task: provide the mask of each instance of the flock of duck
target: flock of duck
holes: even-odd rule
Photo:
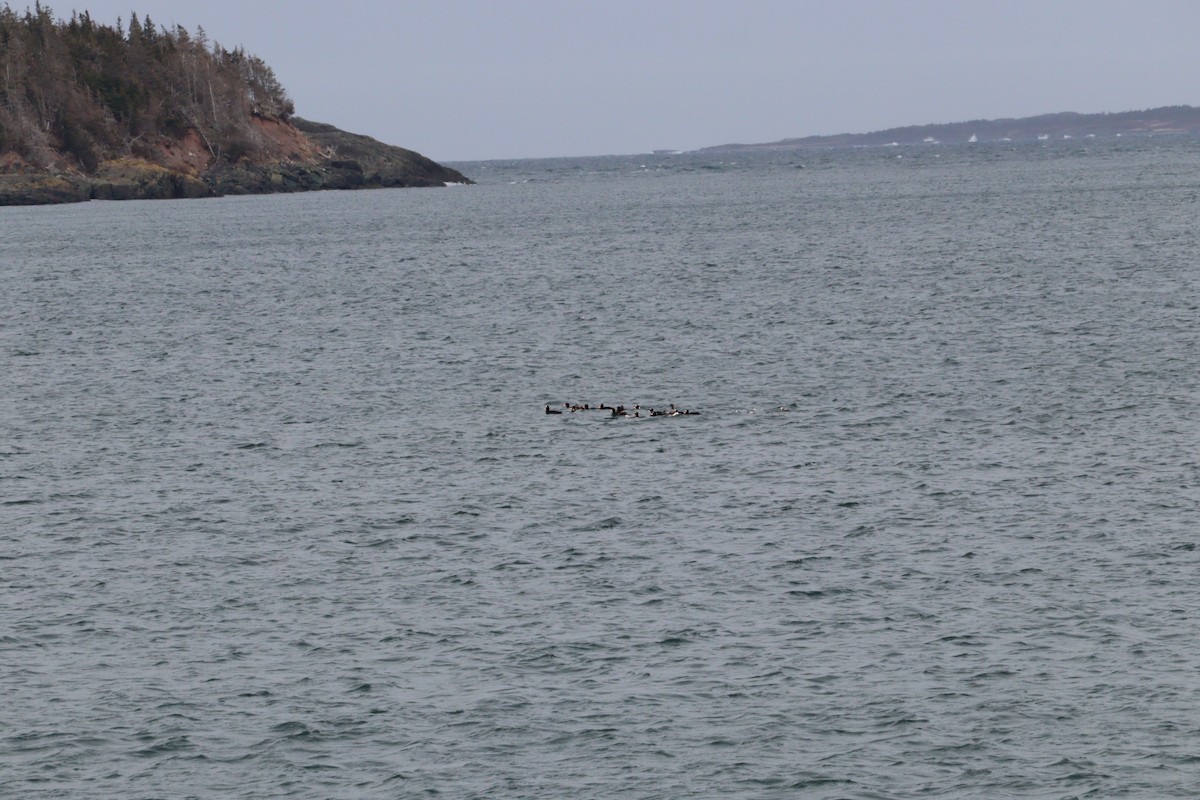
[[[588,404],[574,404],[563,402],[563,409],[553,408],[549,405],[545,406],[545,414],[562,414],[565,410],[571,413],[596,411],[609,412],[609,418],[635,418],[692,415],[698,415],[702,412],[686,409],[679,409],[672,402],[666,410],[657,410],[653,408],[646,409],[647,414],[643,416],[641,405],[636,405],[628,409],[623,405],[612,406],[602,403],[596,406]]]

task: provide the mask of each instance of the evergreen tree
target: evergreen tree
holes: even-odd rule
[[[37,3],[19,16],[7,3],[0,6],[0,152],[12,152],[38,167],[92,170],[104,159],[149,152],[148,144],[195,131],[215,158],[232,161],[254,154],[263,145],[254,118],[288,119],[295,108],[269,66],[240,47],[230,51],[211,41],[201,26],[190,36],[184,28],[158,28],[148,15],[130,14],[126,30],[119,18],[114,28],[96,23],[86,11],[74,13],[68,21],[56,21],[49,7]]]

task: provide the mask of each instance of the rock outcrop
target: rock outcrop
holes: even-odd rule
[[[289,123],[263,119],[261,126],[284,139],[285,146],[272,149],[273,158],[246,159],[233,163],[212,159],[192,132],[182,139],[160,142],[156,158],[130,156],[102,161],[91,174],[79,169],[37,169],[12,152],[0,157],[0,205],[32,205],[104,200],[194,198],[233,195],[375,188],[430,187],[472,183],[468,177],[410,150],[388,145],[371,138],[342,131],[330,125],[294,118]]]

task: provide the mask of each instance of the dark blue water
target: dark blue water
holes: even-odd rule
[[[1200,553],[1200,333],[1200,146],[1188,140],[772,153],[466,164],[478,187],[2,209],[0,225],[0,796],[16,798],[771,797],[786,798],[1194,797],[1200,787]],[[689,407],[701,415],[611,420],[599,412],[543,414],[562,402]]]

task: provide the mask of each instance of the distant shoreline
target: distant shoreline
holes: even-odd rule
[[[1183,105],[1115,113],[1082,114],[1066,112],[1021,118],[1010,118],[898,127],[867,133],[847,133],[786,139],[765,143],[732,143],[701,148],[695,152],[804,149],[818,147],[910,145],[941,143],[1019,141],[1139,135],[1200,135],[1200,108]]]

